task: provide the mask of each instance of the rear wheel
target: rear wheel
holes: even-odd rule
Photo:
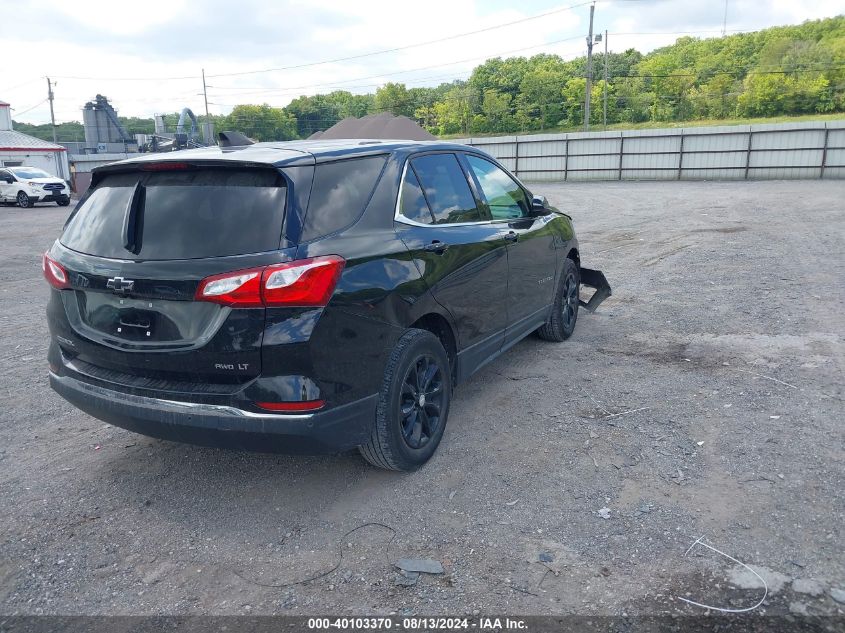
[[[29,197],[24,191],[19,191],[16,198],[18,205],[22,208],[28,208],[32,206],[32,203]]]
[[[567,258],[564,263],[560,282],[555,296],[553,308],[547,322],[538,331],[539,336],[546,340],[558,342],[568,339],[574,331],[577,319],[579,304],[579,298],[580,276],[577,264],[572,260]]]
[[[375,424],[368,442],[359,448],[362,456],[373,465],[390,470],[409,471],[417,469],[433,455],[442,437],[447,420],[451,394],[451,371],[445,350],[437,337],[425,330],[411,329],[400,338],[388,361],[377,407]]]

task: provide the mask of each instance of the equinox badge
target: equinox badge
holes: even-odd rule
[[[107,280],[106,287],[118,294],[130,292],[134,286],[134,280],[129,280],[122,277],[115,277]]]

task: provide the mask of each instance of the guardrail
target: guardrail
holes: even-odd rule
[[[527,180],[624,180],[649,179],[660,180],[780,179],[845,178],[845,120],[818,122],[660,129],[472,138],[459,139],[455,141],[484,149],[519,176]]]

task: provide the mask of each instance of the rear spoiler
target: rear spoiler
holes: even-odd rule
[[[579,299],[579,305],[587,310],[592,314],[604,300],[612,295],[612,291],[610,286],[604,275],[601,271],[594,270],[580,267],[580,284],[594,288],[596,291],[587,303]]]

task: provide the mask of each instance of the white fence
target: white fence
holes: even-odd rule
[[[524,180],[691,180],[844,178],[845,174],[845,120],[818,122],[685,128],[470,138],[455,141],[483,149]]]

